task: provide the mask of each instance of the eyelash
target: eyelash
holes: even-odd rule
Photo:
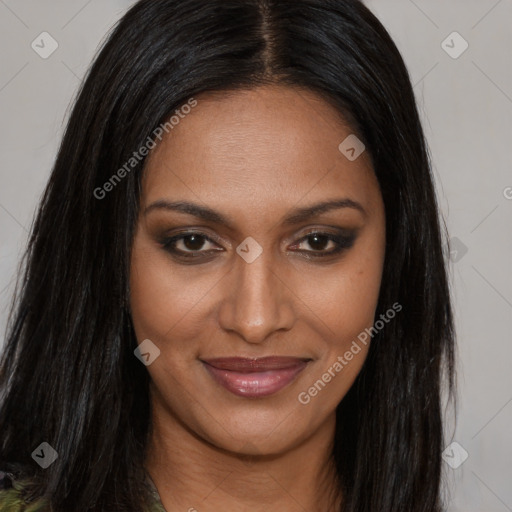
[[[300,250],[297,252],[307,253],[307,258],[321,258],[336,255],[352,247],[356,237],[355,232],[348,235],[337,235],[330,233],[319,231],[312,231],[303,236],[295,245],[299,245],[314,236],[319,236],[335,243],[337,247],[328,251]],[[190,231],[184,232],[162,240],[161,244],[166,251],[180,258],[191,259],[198,259],[209,253],[220,252],[219,248],[206,251],[182,251],[175,248],[175,244],[179,241],[194,235],[206,242],[217,243],[208,236],[199,232]]]

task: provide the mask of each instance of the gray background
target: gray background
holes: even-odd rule
[[[448,424],[449,433],[470,456],[456,469],[444,464],[448,476],[451,512],[512,512],[511,428],[512,424],[512,381],[510,367],[512,356],[512,274],[510,270],[512,251],[512,0],[367,0],[367,4],[376,14],[396,41],[409,69],[432,154],[440,204],[456,250],[450,255],[459,349],[459,414],[457,424]],[[15,272],[37,204],[47,180],[61,137],[69,106],[97,48],[112,25],[133,2],[120,0],[0,0],[0,157],[0,346],[4,339],[7,308],[13,292]],[[60,46],[48,59],[42,59],[30,45],[44,30],[50,33]],[[468,49],[457,58],[449,57],[441,43],[455,30],[469,43]],[[447,460],[457,461],[462,449],[450,447]],[[452,52],[461,49],[460,39],[447,39]]]

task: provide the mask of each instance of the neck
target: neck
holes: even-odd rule
[[[146,462],[146,468],[157,488],[163,505],[167,512],[184,511],[198,511],[202,512],[246,510],[253,512],[300,512],[307,511],[336,512],[340,510],[341,497],[332,456],[335,428],[335,415],[327,421],[309,438],[286,452],[277,454],[253,455],[258,451],[249,449],[244,453],[236,453],[220,448],[198,436],[179,421],[173,414],[153,403],[152,429]]]

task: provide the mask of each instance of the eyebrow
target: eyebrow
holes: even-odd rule
[[[194,203],[186,201],[175,201],[173,202],[162,199],[154,202],[144,209],[144,216],[154,210],[164,210],[175,211],[191,215],[201,219],[223,225],[232,228],[232,223],[229,218],[210,208]],[[357,210],[365,216],[367,216],[367,212],[360,203],[348,198],[341,198],[321,202],[304,207],[295,209],[283,219],[284,225],[295,225],[307,220],[310,218],[336,209],[349,208]]]

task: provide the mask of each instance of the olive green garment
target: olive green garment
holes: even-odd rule
[[[51,512],[45,499],[43,499],[30,503],[26,503],[23,498],[23,489],[27,485],[20,481],[13,481],[11,489],[0,489],[0,512]],[[162,504],[157,490],[150,478],[147,478],[152,489],[152,494],[153,502],[150,504],[145,512],[166,512]]]

